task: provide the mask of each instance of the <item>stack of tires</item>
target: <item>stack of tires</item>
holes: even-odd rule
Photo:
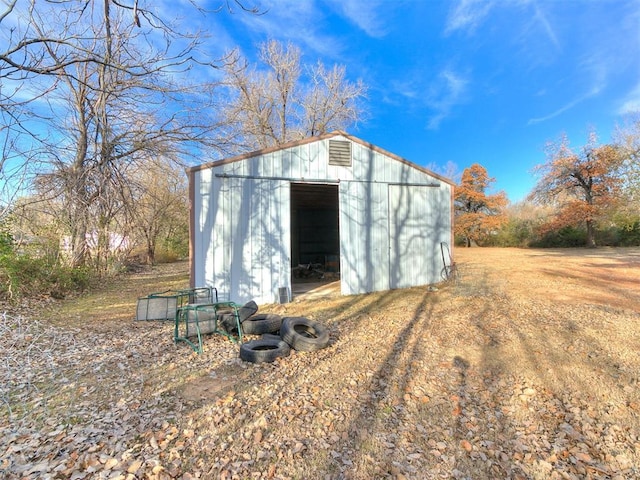
[[[244,334],[262,335],[261,338],[244,343],[240,348],[240,358],[245,361],[254,363],[273,362],[278,358],[288,356],[292,348],[298,351],[310,352],[325,348],[329,342],[329,333],[327,328],[318,322],[309,319],[305,317],[284,317],[274,314],[255,314],[242,321],[241,326]]]

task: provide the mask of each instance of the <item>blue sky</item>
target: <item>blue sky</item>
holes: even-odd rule
[[[257,3],[266,13],[260,16],[220,12],[201,19],[211,36],[207,47],[214,54],[238,46],[248,58],[254,58],[257,44],[268,39],[292,42],[302,49],[304,63],[345,64],[350,80],[361,79],[369,86],[368,119],[348,132],[418,164],[444,172],[454,164],[458,172],[478,162],[496,179],[495,190],[504,190],[512,202],[523,199],[535,183],[531,168],[545,160],[544,145],[566,133],[575,147],[586,143],[588,130],[595,129],[603,143],[609,142],[616,125],[632,112],[640,111],[640,1],[463,0],[459,1],[379,0],[272,0]]]

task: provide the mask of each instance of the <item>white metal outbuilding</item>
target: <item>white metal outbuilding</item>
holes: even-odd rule
[[[254,299],[259,304],[276,303],[290,297],[293,282],[292,268],[298,264],[330,259],[339,262],[341,293],[345,295],[431,284],[440,281],[442,266],[441,241],[452,246],[453,182],[378,147],[343,132],[332,133],[194,167],[189,169],[191,286],[215,286],[221,298],[241,303]]]

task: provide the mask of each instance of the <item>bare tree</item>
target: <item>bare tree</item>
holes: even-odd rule
[[[225,84],[228,88],[229,98],[223,113],[226,122],[235,126],[234,134],[239,150],[249,150],[274,146],[293,140],[321,134],[338,129],[345,130],[359,121],[364,113],[361,101],[366,97],[367,89],[361,81],[351,82],[346,78],[345,66],[335,66],[328,69],[320,62],[311,67],[302,65],[300,49],[291,44],[284,45],[274,40],[260,45],[260,60],[264,69],[252,65],[235,50],[229,57],[233,60],[227,64],[225,70],[226,75]]]
[[[365,97],[367,89],[360,80],[353,84],[346,79],[346,66],[336,65],[328,69],[319,61],[316,66],[309,70],[309,81],[302,101],[304,117],[302,121],[305,136],[315,136],[335,130],[345,130],[348,126],[356,124],[365,115],[359,101]]]
[[[176,230],[188,231],[188,200],[186,176],[183,171],[174,168],[175,162],[161,156],[154,158],[149,158],[147,162],[135,166],[134,171],[130,172],[130,190],[131,200],[126,204],[129,211],[127,216],[132,222],[130,230],[135,234],[131,238],[141,237],[144,244],[148,264],[154,264],[159,240],[163,237],[170,238],[174,235]]]
[[[177,159],[197,151],[218,123],[210,117],[210,91],[176,76],[181,75],[196,62],[194,55],[202,40],[200,35],[182,35],[135,1],[132,5],[112,0],[78,2],[59,0],[18,7],[16,2],[10,3],[0,17],[2,25],[16,25],[11,29],[3,29],[7,47],[0,54],[0,73],[3,84],[15,87],[11,92],[0,94],[1,112],[16,112],[16,106],[37,115],[41,122],[39,129],[51,132],[45,143],[49,168],[39,173],[41,190],[59,197],[64,207],[61,211],[72,239],[72,265],[84,265],[88,258],[88,238],[92,235],[98,238],[98,258],[103,258],[108,249],[109,231],[121,212],[125,212],[129,166],[161,153]],[[205,67],[217,68],[217,64],[200,62]],[[141,23],[152,28],[140,28]]]
[[[5,2],[0,17],[0,112],[12,121],[5,122],[6,146],[14,148],[17,158],[26,161],[38,150],[47,166],[38,168],[37,190],[58,207],[58,224],[64,226],[71,238],[72,264],[77,267],[91,261],[101,269],[108,264],[110,234],[115,230],[126,230],[139,215],[130,206],[135,196],[132,176],[152,159],[167,158],[179,163],[205,149],[221,156],[250,148],[275,145],[294,139],[347,127],[363,116],[359,103],[367,92],[361,82],[353,83],[346,80],[345,67],[301,66],[299,49],[269,41],[260,48],[260,58],[268,71],[259,71],[235,52],[225,59],[203,60],[198,54],[204,38],[200,32],[185,36],[153,13],[141,0],[44,0],[40,2]],[[188,81],[187,71],[196,65],[202,68],[224,68],[231,100],[217,97],[216,85]],[[147,251],[152,258],[158,228],[148,228]],[[24,134],[31,136],[31,150],[18,150],[15,139]],[[224,7],[259,13],[239,0],[228,0]],[[20,121],[25,115],[38,120],[38,126],[26,130]],[[97,237],[97,248],[88,244]]]
[[[622,194],[625,200],[621,202],[619,212],[626,227],[630,227],[640,220],[640,111],[634,115],[630,116],[626,124],[618,128],[615,135],[615,143],[620,153],[622,160],[620,166],[620,174]]]
[[[12,111],[0,110],[0,221],[8,214],[12,205],[21,194],[23,189],[27,184],[33,169],[44,152],[38,146],[39,142],[34,140],[34,136],[24,129],[29,120],[25,114],[16,110]]]

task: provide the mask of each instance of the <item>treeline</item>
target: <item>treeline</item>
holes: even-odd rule
[[[22,25],[20,29],[0,28],[0,84],[8,86],[0,89],[0,229],[3,233],[0,257],[0,297],[15,297],[36,292],[58,296],[87,287],[93,280],[103,278],[141,263],[149,264],[187,256],[189,207],[185,167],[336,130],[346,130],[361,119],[367,88],[361,81],[350,81],[342,65],[325,66],[319,60],[303,63],[299,47],[272,41],[257,46],[253,62],[236,48],[215,59],[208,52],[209,32],[192,30],[190,25],[179,25],[160,17],[154,2],[136,2],[134,7],[110,0],[77,4],[73,2],[8,3],[0,13],[0,25]],[[236,1],[210,13],[193,3],[192,15],[256,15],[265,13]]]
[[[546,161],[536,167],[537,183],[525,201],[510,206],[504,192],[489,194],[491,184],[495,181],[480,164],[474,164],[462,173],[460,184],[456,186],[454,203],[455,215],[454,227],[457,244],[469,246],[534,247],[540,248],[559,247],[640,246],[640,117],[631,117],[626,125],[618,127],[612,143],[600,145],[594,131],[590,133],[586,143],[578,147],[571,146],[566,135],[546,145]]]
[[[187,256],[189,207],[184,167],[336,130],[346,130],[363,119],[367,87],[360,81],[349,81],[343,65],[325,66],[319,62],[303,63],[297,46],[270,41],[256,47],[255,63],[234,49],[220,59],[206,56],[206,32],[186,32],[159,17],[152,2],[135,2],[134,8],[112,0],[97,2],[8,2],[0,14],[0,26],[22,25],[20,29],[0,27],[0,131],[0,297],[41,294],[60,296],[89,287],[93,281],[138,265]],[[548,144],[547,161],[538,169],[539,181],[529,201],[536,209],[527,217],[524,207],[509,207],[505,194],[487,195],[492,180],[480,164],[466,170],[456,191],[455,235],[466,245],[541,246],[637,245],[640,204],[640,120],[621,131],[612,145],[600,145],[592,135],[584,146],[572,150],[566,138]],[[226,5],[248,15],[259,13],[239,1]]]
[[[493,247],[544,248],[563,248],[584,247],[587,243],[587,232],[585,227],[568,225],[551,231],[545,229],[542,222],[516,216],[512,216],[508,213],[506,222],[500,229],[485,237],[482,241],[482,246]],[[625,247],[640,246],[640,219],[630,224],[620,225],[611,225],[607,227],[596,227],[595,232],[595,240],[598,246]],[[457,238],[457,244],[464,245],[464,238]]]

